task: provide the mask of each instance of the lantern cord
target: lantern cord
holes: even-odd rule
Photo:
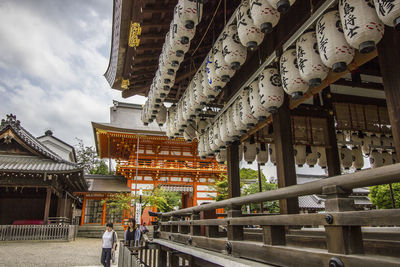
[[[212,18],[211,19],[209,24],[208,25],[206,30],[199,43],[195,49],[191,56],[195,56],[193,55],[195,54],[202,43],[210,28],[219,9],[220,5],[222,1],[223,0],[220,0],[218,4],[218,5],[215,10]]]

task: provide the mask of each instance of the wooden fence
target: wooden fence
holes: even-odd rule
[[[7,241],[30,240],[63,240],[68,241],[75,240],[77,233],[77,229],[78,229],[76,225],[0,225],[0,241]]]

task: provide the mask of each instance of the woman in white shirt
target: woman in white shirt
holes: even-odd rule
[[[110,267],[110,260],[116,249],[117,243],[117,234],[113,229],[113,223],[107,223],[106,227],[106,231],[104,233],[102,237],[102,248],[101,263],[106,267]]]

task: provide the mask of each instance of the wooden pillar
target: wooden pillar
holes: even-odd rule
[[[326,149],[326,155],[328,171],[328,175],[331,176],[341,175],[340,161],[338,147],[337,143],[336,134],[334,115],[333,109],[332,98],[329,87],[323,90],[322,95],[324,103],[324,107],[329,110],[327,120],[327,136],[325,139],[329,146]]]
[[[167,266],[167,251],[162,249],[162,248],[160,245],[158,249],[159,253],[158,258],[158,262],[157,266],[162,267]]]
[[[85,218],[86,201],[87,198],[86,195],[83,195],[83,202],[82,206],[81,219],[80,225],[83,226]]]
[[[398,162],[400,162],[400,114],[399,110],[400,104],[400,77],[399,73],[400,67],[400,51],[397,49],[400,44],[400,38],[399,33],[390,27],[385,27],[385,34],[378,46],[378,55],[381,73],[383,80],[384,87],[390,122],[391,124],[394,143],[398,158]]]
[[[197,206],[197,183],[195,180],[193,183],[193,195],[192,202],[193,200],[192,206]]]
[[[258,180],[259,192],[262,192],[262,185],[261,168],[259,163],[258,166]],[[260,205],[260,213],[263,213],[263,202],[261,202]]]
[[[104,226],[106,222],[105,223],[106,219],[106,203],[105,201],[103,205],[102,216],[102,220],[101,224]]]
[[[239,159],[239,143],[240,142],[236,141],[229,146],[228,145],[227,153],[227,157],[228,179],[228,197],[231,198],[236,197],[240,197],[240,180]]]
[[[285,102],[273,116],[274,143],[275,143],[276,158],[278,182],[278,187],[281,188],[297,184],[293,146],[293,141],[291,123],[291,119],[289,107],[289,99],[287,95],[285,95]],[[294,198],[284,199],[279,201],[280,211],[281,214],[295,214],[299,213],[298,198]]]
[[[52,192],[51,191],[51,187],[47,187],[46,191],[46,195],[45,206],[44,215],[43,224],[48,224],[49,213],[51,200],[51,196]]]

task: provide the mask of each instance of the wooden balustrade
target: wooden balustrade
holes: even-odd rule
[[[172,243],[188,245],[195,249],[199,248],[265,263],[284,266],[398,266],[400,249],[399,227],[400,223],[400,209],[382,210],[355,210],[353,200],[347,196],[353,188],[398,182],[400,182],[400,163],[389,166],[323,179],[305,184],[296,185],[242,197],[233,198],[217,202],[160,214],[160,238]],[[325,213],[305,214],[245,216],[240,209],[242,205],[283,199],[307,195],[316,194],[326,195]],[[293,241],[296,237],[291,236],[288,240],[288,235],[293,226],[298,229],[302,227],[320,227],[306,229],[318,229],[321,235],[313,237],[307,236],[302,239],[303,244],[307,243],[306,238],[310,240],[317,239],[325,244],[321,248],[293,245]],[[216,217],[200,218],[199,214],[206,211],[214,211],[218,208],[228,209],[226,217],[218,219]],[[253,231],[251,241],[246,226],[250,225],[258,227],[259,231]],[[392,240],[388,241],[386,236],[389,230],[395,233]],[[386,229],[384,235],[380,235],[379,231],[383,225]],[[301,236],[301,229],[297,233],[297,239]],[[363,233],[367,228],[369,232],[367,235]],[[200,231],[201,227],[205,227],[206,231]],[[370,248],[383,248],[375,251]],[[372,230],[374,238],[370,239]],[[178,257],[185,258],[178,253]]]
[[[67,240],[65,241],[75,240],[77,233],[77,225],[67,225],[62,225],[0,225],[0,241],[7,241],[30,240]]]

